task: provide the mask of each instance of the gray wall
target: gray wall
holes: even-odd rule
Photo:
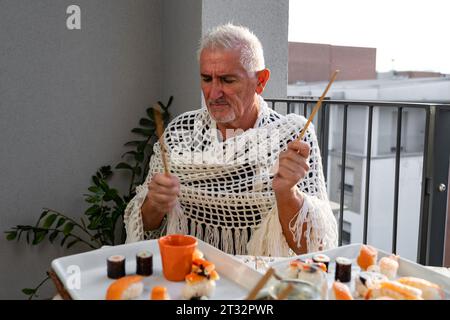
[[[87,249],[80,247],[68,252],[47,244],[35,247],[5,241],[3,231],[17,224],[33,224],[40,213],[42,207],[52,207],[77,218],[86,208],[82,196],[90,182],[90,177],[100,165],[117,163],[124,150],[123,143],[131,139],[130,129],[134,127],[146,108],[162,97],[161,38],[161,1],[135,0],[76,0],[82,11],[82,29],[70,31],[66,28],[66,8],[74,1],[58,0],[1,0],[0,5],[0,166],[2,170],[0,182],[0,299],[24,298],[20,288],[35,286],[44,275],[52,258]],[[49,282],[43,293],[43,297],[48,297],[55,292]]]
[[[202,0],[191,0],[187,1],[173,0],[162,0],[163,14],[163,35],[162,39],[163,57],[162,65],[163,71],[163,92],[162,97],[167,101],[170,95],[174,95],[174,100],[171,108],[174,114],[179,114],[191,110],[198,109],[201,105],[199,70],[196,53],[201,34]]]
[[[262,96],[269,98],[283,98],[287,96],[288,37],[289,0],[283,0],[278,1],[268,0],[203,0],[203,6],[202,29],[203,33],[217,25],[229,22],[246,26],[255,33],[262,43],[266,62],[266,67],[271,70],[271,77]]]

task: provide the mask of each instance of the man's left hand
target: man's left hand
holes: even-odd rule
[[[273,180],[273,190],[277,196],[286,195],[290,194],[299,181],[304,178],[309,170],[308,158],[309,158],[310,147],[308,143],[301,141],[294,140],[288,144],[288,149],[280,153],[279,158],[279,166],[278,171]]]

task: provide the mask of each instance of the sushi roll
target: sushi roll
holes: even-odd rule
[[[329,265],[330,259],[327,255],[321,254],[317,254],[312,257],[314,258],[312,258],[315,263],[323,263],[326,267],[326,271],[324,272],[328,272]]]
[[[365,271],[369,267],[376,264],[377,262],[378,251],[374,248],[372,246],[366,245],[362,245],[360,251],[359,255],[357,258],[357,263],[360,267],[361,269]]]
[[[372,299],[376,299],[382,297],[388,297],[392,298],[396,300],[423,300],[421,290],[395,281],[383,281],[378,284],[374,287],[369,289],[365,297],[366,300]]]
[[[338,281],[345,283],[351,281],[351,272],[352,264],[351,260],[348,259],[344,257],[338,257],[336,259],[335,280]]]
[[[170,300],[170,297],[167,291],[167,288],[162,286],[156,286],[152,288],[151,296],[151,300]]]
[[[108,278],[114,279],[118,279],[125,276],[125,257],[121,255],[112,255],[114,256],[110,256],[107,260],[107,274]]]
[[[399,265],[397,261],[398,258],[395,256],[391,256],[389,257],[385,257],[381,258],[379,262],[380,272],[385,275],[391,280],[392,280],[396,277],[398,268],[399,268]]]
[[[363,297],[367,294],[368,289],[369,289],[375,286],[379,283],[383,281],[387,281],[389,279],[384,275],[379,273],[371,272],[366,271],[366,272],[363,271],[356,275],[355,280],[355,289],[358,296]]]
[[[399,283],[413,287],[422,290],[422,297],[426,300],[441,300],[445,299],[445,294],[441,287],[436,284],[420,278],[410,277],[402,277],[397,280]]]
[[[142,251],[144,252],[139,252],[136,256],[136,274],[144,276],[149,276],[153,274],[153,255],[151,252],[147,251]]]
[[[348,286],[340,282],[335,281],[332,286],[331,291],[331,299],[334,300],[354,300],[350,290]]]
[[[143,285],[141,276],[131,275],[133,276],[126,276],[119,279],[115,281],[108,287],[106,295],[106,300],[128,300],[133,299],[138,297],[142,294],[144,285]]]
[[[194,299],[201,299],[205,297],[211,297],[214,293],[216,285],[215,282],[219,277],[216,271],[213,271],[209,277],[203,276],[196,273],[191,273],[186,276],[186,284],[183,288],[182,293],[182,297],[187,300]]]

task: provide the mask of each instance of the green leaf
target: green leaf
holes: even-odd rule
[[[142,141],[130,141],[126,143],[125,142],[124,146],[135,146],[139,145]]]
[[[65,226],[63,230],[63,232],[65,236],[68,236],[73,229],[74,228],[74,224],[70,222],[68,222]]]
[[[49,241],[52,243],[53,243],[55,239],[56,239],[59,234],[59,232],[60,231],[56,230],[52,232],[49,237]]]
[[[151,107],[149,108],[147,108],[146,111],[147,114],[150,119],[154,121],[154,115],[153,111],[154,113],[153,109],[155,108]]]
[[[98,213],[100,209],[100,206],[98,205],[94,205],[90,207],[85,211],[85,215],[92,215]]]
[[[55,221],[57,217],[57,214],[52,214],[48,216],[45,220],[43,226],[43,228],[50,228]]]
[[[100,190],[101,189],[96,186],[92,186],[88,188],[88,190],[94,193],[96,193],[100,191]]]
[[[137,151],[139,152],[143,152],[148,144],[147,145],[147,141],[145,141],[143,142],[137,146]]]
[[[56,229],[63,225],[66,220],[65,218],[61,217],[57,222],[56,226],[55,227]]]
[[[66,248],[68,249],[78,242],[80,241],[77,239],[76,239],[67,244]]]
[[[139,122],[140,125],[146,127],[155,129],[154,124],[154,120],[152,119],[145,118],[141,118]]]
[[[5,232],[8,234],[6,238],[7,238],[8,241],[12,241],[12,240],[16,239],[17,235],[17,231],[7,231],[9,232]]]
[[[36,293],[36,289],[26,288],[25,288],[21,290],[23,291],[22,292],[26,295],[34,295]]]
[[[93,183],[97,186],[99,186],[99,178],[95,176],[92,177]]]
[[[32,245],[36,245],[43,241],[48,232],[48,230],[38,230],[40,231],[35,231],[34,235],[34,239],[33,240]]]
[[[70,235],[65,235],[62,240],[60,244],[62,246],[63,246],[65,242],[69,236]]]
[[[119,163],[118,166],[117,164],[115,168],[118,169],[122,169],[133,170],[133,168],[128,164],[124,162]]]
[[[102,166],[99,170],[103,177],[103,179],[108,179],[113,173],[111,169],[111,166],[109,165],[107,166]]]
[[[41,214],[36,224],[36,226],[38,226],[41,220],[48,214],[49,210],[44,210]]]

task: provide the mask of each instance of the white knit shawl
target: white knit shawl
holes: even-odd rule
[[[158,237],[165,232],[169,234],[177,233],[190,234],[228,253],[273,256],[287,256],[293,254],[283,234],[279,219],[275,196],[271,186],[277,163],[279,152],[287,148],[287,143],[297,137],[306,120],[304,117],[293,114],[282,116],[269,108],[264,100],[260,97],[260,114],[255,127],[224,141],[220,139],[216,129],[216,125],[205,108],[185,113],[174,119],[165,130],[164,139],[169,152],[171,173],[179,178],[181,186],[180,194],[176,206],[167,216],[159,230],[144,232],[141,214],[141,207],[147,195],[149,182],[154,173],[163,172],[159,143],[154,144],[154,153],[150,160],[149,171],[145,182],[136,188],[136,194],[125,210],[124,221],[127,234],[127,243]],[[308,252],[331,248],[337,246],[337,223],[329,205],[323,173],[320,152],[313,126],[310,126],[304,138],[311,146],[309,162],[310,169],[305,178],[298,183],[298,192],[304,196],[303,208],[291,220],[290,229],[299,247],[303,226],[306,222],[306,235]]]

